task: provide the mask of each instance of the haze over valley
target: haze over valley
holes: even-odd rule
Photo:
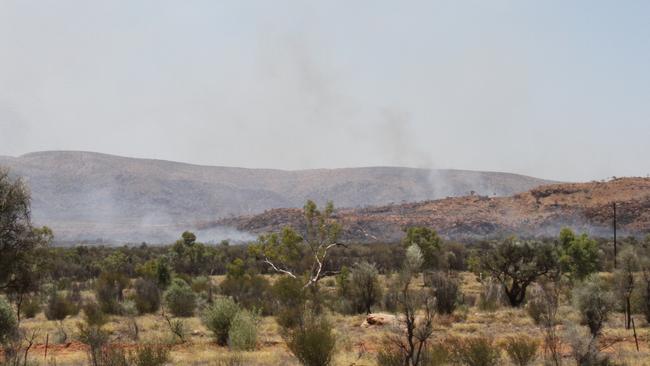
[[[102,239],[114,243],[143,241],[161,243],[171,242],[185,229],[196,229],[205,223],[236,216],[258,214],[273,208],[300,208],[309,198],[323,204],[330,199],[338,208],[355,208],[463,196],[473,194],[483,196],[507,196],[552,182],[542,179],[507,173],[384,167],[297,170],[293,171],[281,170],[202,166],[160,160],[138,159],[89,152],[53,151],[26,154],[19,157],[0,157],[0,166],[9,167],[14,175],[23,177],[32,190],[32,212],[35,222],[53,227],[58,240],[65,241]],[[236,241],[254,239],[253,235],[226,227],[213,227],[208,231],[199,231],[198,236],[207,242],[229,238]]]

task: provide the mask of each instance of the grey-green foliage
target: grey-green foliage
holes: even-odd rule
[[[15,315],[9,303],[0,297],[0,344],[3,345],[13,340],[18,334],[18,323]]]
[[[193,315],[196,304],[196,296],[189,285],[181,279],[175,278],[165,293],[164,297],[166,305],[169,310],[174,316],[181,317],[188,317]]]
[[[406,271],[410,273],[415,273],[419,272],[424,262],[423,256],[420,248],[416,245],[410,245],[406,251],[406,257],[404,266]]]
[[[240,311],[233,317],[228,334],[228,344],[231,349],[241,351],[249,351],[255,348],[257,341],[257,323],[258,321],[256,315],[244,310]]]
[[[581,286],[576,288],[573,296],[575,304],[581,315],[583,323],[588,326],[591,333],[594,337],[600,334],[604,323],[608,318],[614,307],[615,301],[613,294],[605,282],[601,279],[597,277],[592,277]]]
[[[606,353],[601,352],[598,345],[598,337],[591,334],[582,327],[577,327],[575,324],[567,322],[564,327],[564,332],[563,336],[564,342],[570,346],[572,356],[578,366],[612,366],[616,365],[609,357]]]
[[[350,276],[349,288],[351,300],[358,312],[363,312],[370,313],[372,306],[379,302],[382,296],[382,290],[379,281],[378,271],[374,264],[364,261],[355,265],[352,270]]]
[[[223,297],[215,300],[213,304],[204,311],[202,318],[203,323],[212,333],[218,344],[224,346],[228,344],[228,336],[234,318],[240,310],[239,306],[230,298]]]

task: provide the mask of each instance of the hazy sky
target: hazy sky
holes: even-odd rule
[[[39,150],[84,150],[214,165],[294,169],[384,165],[507,171],[560,180],[583,180],[650,174],[650,1],[330,1],[133,1],[0,0],[0,155],[16,155]]]

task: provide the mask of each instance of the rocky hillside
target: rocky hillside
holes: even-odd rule
[[[88,152],[39,152],[16,157],[0,157],[0,166],[9,167],[13,174],[24,177],[30,186],[33,194],[33,216],[36,223],[52,226],[59,239],[84,239],[105,238],[117,241],[128,240],[168,241],[176,237],[180,231],[198,222],[212,219],[255,214],[278,207],[301,207],[308,198],[318,201],[333,200],[337,207],[357,208],[466,195],[473,191],[480,195],[505,196],[524,191],[548,182],[543,180],[514,174],[450,170],[433,170],[387,167],[380,167],[291,171],[203,166],[156,160],[128,158]]]
[[[359,209],[342,209],[337,212],[337,217],[343,225],[345,239],[357,241],[397,240],[402,237],[404,228],[417,225],[432,227],[447,238],[459,239],[465,237],[485,237],[515,234],[525,236],[557,235],[560,228],[567,226],[596,235],[612,236],[612,203],[616,202],[619,234],[624,235],[650,235],[650,178],[624,178],[605,182],[546,185],[508,197],[489,197],[477,195]],[[228,225],[239,230],[257,234],[276,230],[287,225],[300,228],[302,222],[300,209],[277,209],[259,215],[218,221],[218,225]]]

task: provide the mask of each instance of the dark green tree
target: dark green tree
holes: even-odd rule
[[[477,270],[479,276],[488,275],[498,281],[502,286],[511,306],[518,307],[524,302],[528,286],[540,278],[557,270],[557,254],[555,249],[552,245],[538,241],[524,241],[511,237],[496,245],[480,256]]]
[[[563,228],[560,233],[559,238],[559,259],[560,267],[563,273],[573,280],[583,280],[591,274],[597,271],[599,263],[599,258],[598,253],[599,249],[596,240],[592,239],[585,233],[578,236],[569,228]]]
[[[436,231],[425,227],[409,227],[406,231],[406,236],[402,239],[402,244],[406,249],[411,245],[416,245],[420,248],[424,261],[422,268],[423,270],[438,269],[443,263],[443,259],[441,247],[442,242]]]
[[[22,302],[26,295],[38,291],[43,277],[46,273],[47,257],[44,252],[53,237],[52,231],[48,227],[36,228],[32,225],[30,205],[31,201],[29,190],[21,179],[12,179],[7,170],[0,169],[0,290],[4,290],[16,304],[19,319]]]
[[[196,235],[187,231],[181,235],[181,239],[176,241],[170,250],[170,254],[171,262],[175,271],[193,276],[197,276],[208,271],[208,267],[210,260],[210,254],[208,248],[203,244],[196,241]]]

